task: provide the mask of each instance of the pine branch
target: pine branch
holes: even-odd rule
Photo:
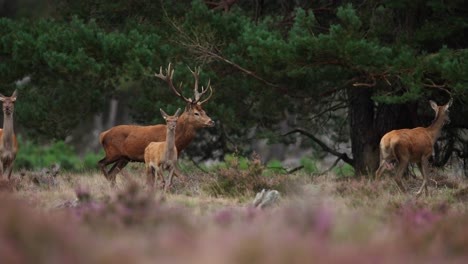
[[[324,151],[329,153],[337,157],[354,167],[354,160],[351,158],[345,153],[341,153],[333,149],[328,146],[322,141],[312,134],[308,132],[301,128],[296,128],[291,131],[284,134],[281,136],[286,136],[295,133],[299,133],[306,136],[313,141],[319,145]]]

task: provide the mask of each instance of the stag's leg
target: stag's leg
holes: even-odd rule
[[[116,162],[116,163],[110,170],[108,173],[108,176],[112,186],[115,186],[116,182],[116,176],[128,163],[128,161],[124,159],[121,159]]]
[[[422,176],[423,178],[423,182],[416,195],[418,198],[421,194],[424,187],[425,192],[425,195],[428,196],[427,178],[427,174],[428,160],[425,158],[423,158],[418,164],[418,166],[421,171]]]
[[[107,160],[107,156],[102,159],[98,161],[98,164],[101,170],[101,171],[105,177],[105,178],[109,180],[108,174],[106,169],[106,165],[107,166],[110,164],[118,161],[118,159]],[[112,166],[115,167],[117,163],[116,163]]]

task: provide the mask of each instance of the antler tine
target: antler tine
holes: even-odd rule
[[[188,103],[190,103],[193,101],[192,100],[187,98],[182,95],[181,89],[182,83],[180,84],[178,88],[175,87],[173,83],[174,69],[171,69],[171,62],[166,69],[166,75],[163,74],[161,65],[159,73],[155,73],[155,77],[157,77],[163,80],[167,83],[177,96],[181,98],[183,100]]]
[[[194,89],[194,103],[198,102],[198,101],[200,97],[200,93],[198,91],[198,84],[200,69],[200,67],[195,67],[195,68],[194,72],[189,66],[187,66],[189,70],[192,74],[195,80]]]
[[[202,85],[201,91],[199,91],[198,84],[199,78],[199,74],[201,70],[201,68],[199,67],[195,67],[195,70],[193,70],[188,66],[187,66],[189,70],[192,74],[193,75],[195,80],[194,91],[194,100],[192,103],[194,104],[199,103],[197,104],[202,104],[209,100],[213,93],[212,87],[211,86],[210,81],[209,79],[208,84],[206,90]],[[201,97],[205,94],[209,89],[210,91],[210,95],[204,100],[200,102]]]
[[[210,79],[208,82],[207,88],[205,89],[204,90],[202,86],[202,92],[200,96],[207,92],[209,88],[210,92],[209,96],[205,99],[203,101],[199,102],[200,105],[204,103],[210,99],[213,93],[213,90],[210,83]]]

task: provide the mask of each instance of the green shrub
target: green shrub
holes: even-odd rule
[[[348,164],[343,164],[342,166],[338,166],[333,169],[334,172],[339,178],[348,177],[354,176],[355,174],[354,168],[352,166]]]
[[[97,167],[97,162],[105,156],[105,155],[103,150],[102,150],[97,154],[93,152],[87,152],[83,158],[82,167],[81,169],[84,170],[89,170],[96,169]]]
[[[264,175],[272,175],[272,174],[285,172],[285,170],[281,161],[275,159],[271,159],[266,165],[266,169],[263,174]]]
[[[307,157],[302,157],[300,161],[300,163],[303,167],[304,165],[304,171],[307,173],[313,174],[314,173],[318,173],[319,171],[315,160]]]
[[[53,164],[58,163],[63,170],[72,171],[95,169],[97,166],[97,162],[100,158],[101,155],[91,153],[87,153],[83,159],[83,160],[76,154],[73,147],[62,141],[58,141],[47,145],[41,145],[28,140],[24,140],[20,137],[18,137],[18,141],[19,148],[15,162],[15,167],[18,169],[35,170],[46,167],[49,167]]]
[[[229,155],[225,162],[226,167],[217,165],[215,170],[211,172],[213,175],[212,181],[206,187],[208,193],[215,196],[228,196],[233,197],[245,195],[252,195],[264,189],[274,189],[280,191],[284,191],[288,180],[286,175],[276,174],[266,175],[264,174],[265,168],[261,163],[259,158],[255,156],[249,159],[235,155]]]
[[[249,169],[249,162],[247,158],[242,156],[239,156],[235,154],[226,154],[224,160],[225,158],[226,164],[228,164],[233,165],[239,167],[237,168],[241,170],[245,170]]]

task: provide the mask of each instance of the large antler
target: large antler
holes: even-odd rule
[[[210,84],[210,79],[208,82],[207,88],[202,87],[200,92],[198,86],[198,79],[200,71],[200,67],[196,67],[194,72],[189,66],[188,68],[194,77],[195,81],[194,88],[194,100],[187,98],[182,95],[182,91],[181,89],[182,83],[177,87],[174,86],[173,81],[174,69],[171,69],[171,65],[170,62],[166,70],[166,75],[163,74],[161,65],[159,73],[155,73],[155,76],[163,80],[168,83],[171,88],[176,94],[178,97],[182,98],[185,102],[193,104],[202,104],[209,100],[213,93],[212,88]],[[200,102],[201,97],[210,89],[210,95],[204,100]]]
[[[210,84],[210,80],[209,79],[207,87],[206,89],[202,86],[201,92],[199,92],[198,87],[198,78],[200,71],[200,67],[196,67],[194,72],[189,66],[188,68],[194,77],[195,81],[194,90],[194,99],[193,103],[195,104],[197,103],[201,105],[202,104],[209,100],[213,93],[212,88]],[[200,102],[199,102],[202,95],[206,93],[209,89],[210,91],[210,95],[204,100]]]
[[[173,78],[174,72],[174,69],[171,69],[171,64],[170,62],[168,66],[166,69],[166,74],[165,76],[162,72],[162,67],[161,65],[159,73],[155,73],[155,76],[167,82],[170,87],[175,93],[175,94],[183,100],[188,103],[192,103],[192,99],[184,97],[182,94],[181,88],[182,82],[177,89],[172,82]]]

